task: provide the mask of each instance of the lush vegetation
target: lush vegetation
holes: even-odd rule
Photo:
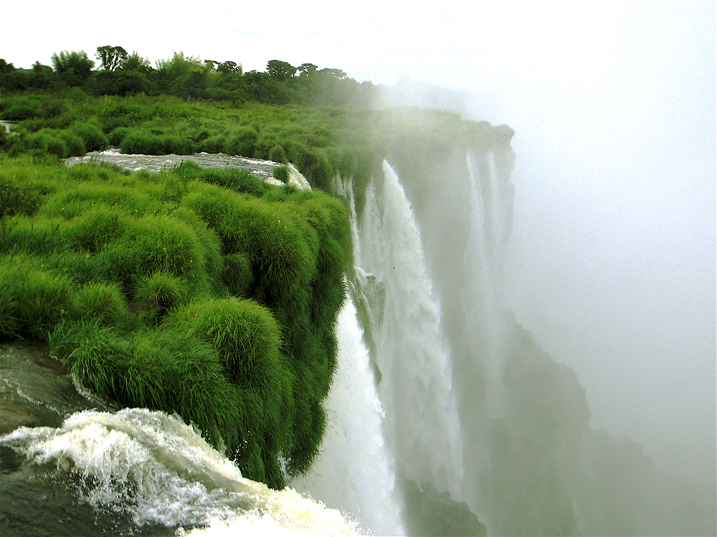
[[[81,384],[126,406],[141,406],[178,413],[196,425],[217,447],[223,444],[247,476],[281,488],[287,477],[307,470],[318,449],[326,419],[320,403],[327,393],[335,366],[334,322],[344,296],[343,275],[351,253],[347,214],[342,202],[323,193],[272,187],[236,170],[202,170],[190,163],[160,175],[130,174],[107,166],[83,165],[70,168],[24,156],[0,161],[0,338],[48,341],[51,353],[68,363]],[[287,463],[283,472],[279,465],[280,455]]]
[[[0,59],[0,119],[16,122],[10,135],[0,128],[0,339],[27,339],[48,342],[52,353],[67,363],[81,384],[122,404],[176,412],[196,425],[215,446],[225,446],[247,477],[281,488],[289,477],[307,471],[319,448],[325,420],[321,402],[328,391],[336,361],[335,319],[344,296],[343,273],[350,268],[351,245],[346,204],[331,195],[335,177],[352,178],[359,211],[364,189],[386,155],[396,151],[417,163],[454,147],[489,146],[504,134],[486,123],[462,122],[456,113],[408,110],[378,111],[357,107],[301,106],[308,104],[364,104],[374,86],[356,83],[339,71],[270,60],[266,73],[244,73],[237,63],[203,61],[180,54],[151,68],[147,59],[118,47],[98,47],[99,70],[84,51],[53,54],[53,68],[36,64],[32,70],[19,70]],[[225,153],[295,165],[307,177],[315,192],[273,187],[237,170],[202,170],[190,162],[158,175],[128,173],[102,164],[65,167],[60,159],[110,147],[126,153],[162,154]],[[273,175],[286,183],[289,168],[279,165]]]
[[[269,61],[265,72],[251,71],[244,73],[240,64],[230,61],[203,60],[180,52],[165,60],[158,60],[155,67],[137,52],[130,54],[120,46],[102,46],[97,48],[98,69],[85,51],[63,51],[52,55],[52,67],[36,62],[31,69],[16,69],[13,64],[0,58],[0,90],[15,92],[28,90],[59,91],[69,88],[79,88],[89,94],[124,96],[130,94],[171,95],[190,100],[200,99],[232,102],[237,105],[246,102],[258,102],[270,104],[327,105],[335,106],[342,105],[368,106],[376,94],[377,88],[370,82],[359,83],[339,69],[321,68],[309,62],[296,67],[279,59]]]

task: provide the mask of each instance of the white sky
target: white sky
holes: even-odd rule
[[[517,194],[509,298],[518,318],[556,359],[574,367],[587,391],[595,428],[605,427],[614,434],[629,434],[654,454],[659,467],[694,474],[715,474],[715,155],[716,47],[714,2],[640,3],[527,2],[519,3],[449,1],[412,4],[388,0],[349,3],[277,1],[245,5],[230,1],[174,2],[170,13],[156,2],[129,0],[120,5],[84,1],[57,3],[13,2],[3,7],[3,27],[0,31],[0,58],[26,68],[37,60],[49,65],[52,52],[85,49],[92,58],[97,45],[119,45],[157,61],[179,51],[205,59],[237,61],[247,70],[263,70],[270,59],[344,69],[353,78],[388,84],[407,78],[476,94],[472,113],[495,124],[508,123],[517,131],[513,144],[518,156],[514,178]]]

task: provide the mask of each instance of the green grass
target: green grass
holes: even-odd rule
[[[280,489],[287,480],[278,460],[285,459],[290,476],[306,471],[317,454],[326,420],[320,402],[326,397],[335,365],[336,344],[333,328],[344,293],[342,277],[351,255],[347,212],[342,202],[326,194],[269,186],[243,172],[203,170],[188,162],[170,172],[127,174],[115,168],[88,164],[69,168],[49,162],[0,156],[0,203],[0,339],[21,338],[49,342],[52,353],[69,364],[72,372],[84,386],[126,406],[141,406],[177,413],[196,425],[213,444],[225,447],[245,475]]]

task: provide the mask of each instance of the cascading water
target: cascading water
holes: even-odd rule
[[[330,393],[325,403],[328,419],[327,429],[322,444],[322,452],[308,476],[294,480],[291,487],[310,492],[312,496],[355,518],[363,529],[378,535],[405,535],[395,494],[395,475],[383,437],[382,424],[384,413],[377,394],[370,366],[368,351],[362,339],[363,335],[357,320],[357,310],[349,297],[345,302],[338,318],[337,335],[339,350],[338,366]]]
[[[484,376],[482,389],[485,394],[483,415],[468,402],[472,399],[465,388],[459,391],[463,406],[461,417],[464,445],[473,446],[470,451],[466,450],[464,461],[466,476],[464,487],[465,496],[473,508],[482,513],[486,511],[485,487],[478,484],[491,481],[491,447],[485,441],[490,421],[505,417],[506,387],[503,380],[506,356],[506,334],[503,299],[503,261],[512,223],[512,197],[509,185],[499,185],[495,164],[495,155],[491,153],[481,155],[479,164],[474,151],[466,150],[467,181],[469,189],[468,208],[469,212],[468,233],[464,254],[464,280],[461,288],[460,301],[466,327],[463,336],[467,359],[461,365],[461,371]],[[476,391],[476,386],[468,388]]]
[[[482,349],[484,352],[471,352],[472,356],[482,356],[482,365],[487,372],[488,382],[486,388],[487,393],[488,415],[494,418],[500,417],[503,392],[503,359],[500,316],[502,309],[502,267],[504,239],[500,232],[505,227],[500,220],[500,198],[495,188],[493,155],[488,155],[487,165],[481,171],[471,150],[466,155],[470,193],[470,211],[469,236],[464,255],[465,271],[468,276],[463,286],[461,300],[466,319],[475,326],[467,332],[467,346],[472,349]]]
[[[395,457],[398,473],[406,479],[431,482],[440,489],[455,492],[462,480],[462,459],[460,433],[455,400],[452,390],[450,358],[441,332],[440,307],[434,297],[430,278],[426,267],[420,235],[410,204],[393,168],[385,160],[383,164],[384,179],[380,193],[373,184],[368,187],[362,225],[359,232],[360,258],[355,259],[362,272],[371,276],[372,281],[381,283],[363,291],[367,293],[382,291],[384,296],[368,296],[367,304],[382,304],[381,311],[369,311],[376,350],[376,361],[382,376],[379,391],[386,413],[386,435]]]

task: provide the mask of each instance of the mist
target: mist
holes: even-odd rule
[[[512,143],[518,157],[512,179],[517,187],[512,259],[507,289],[518,317],[557,360],[575,368],[587,391],[595,428],[606,428],[617,435],[629,435],[644,444],[661,470],[709,480],[714,491],[715,461],[715,59],[714,6],[702,5],[703,17],[698,25],[681,10],[666,9],[672,22],[654,27],[649,39],[620,47],[606,39],[601,42],[609,52],[593,63],[599,71],[552,95],[563,107],[534,107],[532,99],[521,100],[516,93],[502,98],[503,120],[518,131]],[[684,40],[668,40],[680,31]]]
[[[618,436],[627,435],[642,443],[660,471],[700,480],[714,490],[715,469],[715,4],[687,4],[579,8],[560,17],[565,27],[530,25],[521,17],[516,21],[504,20],[508,47],[514,47],[518,31],[525,30],[521,45],[536,37],[536,47],[523,50],[534,64],[527,72],[525,58],[504,68],[516,84],[499,87],[501,80],[488,81],[492,91],[439,91],[437,86],[403,76],[388,94],[387,102],[458,109],[467,117],[509,124],[516,132],[512,144],[517,156],[512,178],[515,188],[514,224],[506,270],[505,298],[519,320],[555,360],[574,368],[587,392],[593,430],[603,428]],[[532,14],[545,23],[546,12]]]

